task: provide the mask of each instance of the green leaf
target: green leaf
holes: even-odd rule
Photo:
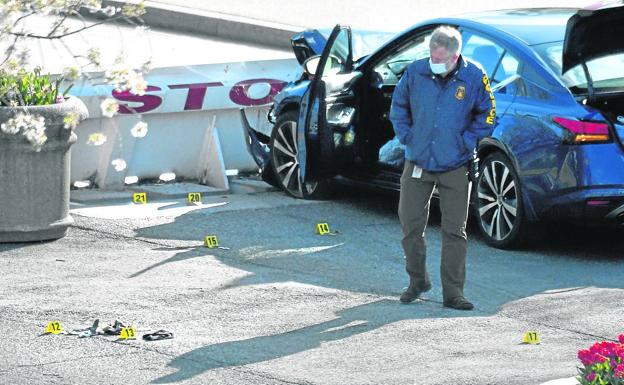
[[[73,85],[72,83],[63,93],[63,96],[66,96],[68,92],[72,89]]]

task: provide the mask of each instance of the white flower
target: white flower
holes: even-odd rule
[[[25,131],[24,135],[31,144],[35,150],[35,151],[39,152],[44,144],[47,140],[47,136],[45,134],[45,129],[30,128]]]
[[[137,138],[141,138],[145,137],[148,131],[148,127],[147,123],[141,121],[137,123],[136,123],[132,129],[131,128],[131,133],[133,137]]]
[[[125,161],[123,159],[119,158],[115,159],[110,163],[112,164],[117,172],[120,172],[126,169],[127,165]]]
[[[45,131],[43,130],[39,130],[35,128],[31,128],[26,130],[25,130],[23,135],[32,143],[39,143],[44,136],[45,138]]]
[[[87,145],[98,146],[102,145],[106,142],[107,138],[104,134],[100,133],[95,133],[90,135],[86,143]]]
[[[112,118],[118,111],[119,109],[119,105],[114,99],[108,98],[102,102],[100,106],[102,111],[102,115],[106,117]]]
[[[123,83],[124,79],[128,76],[124,69],[120,68],[117,66],[106,70],[105,75],[106,81],[110,84],[114,86],[116,91],[121,91],[119,84]]]
[[[45,131],[45,121],[44,117],[41,116],[27,115],[30,116],[30,124],[32,124],[32,128],[33,128],[39,131]]]
[[[91,13],[95,13],[101,11],[102,7],[102,6],[101,2],[96,2],[92,1],[91,3],[86,6],[86,7],[90,12]]]
[[[106,7],[101,9],[101,12],[110,17],[114,16],[116,14],[117,10],[115,6],[108,6]]]
[[[105,72],[105,76],[108,83],[114,86],[116,91],[123,91],[128,90],[127,84],[130,77],[130,70],[122,65],[124,63],[116,63],[116,65]]]
[[[97,48],[90,48],[88,51],[87,57],[90,62],[96,66],[99,67],[101,66],[101,53],[99,49]]]
[[[47,138],[45,134],[45,120],[42,116],[26,114],[27,113],[19,113],[14,117],[9,119],[0,125],[0,130],[5,133],[14,135],[17,134],[22,133],[31,144],[36,151],[40,151]]]
[[[76,128],[79,123],[79,116],[77,113],[71,112],[65,116],[63,120],[64,122],[64,128],[70,130],[72,130]]]
[[[8,134],[17,134],[20,130],[20,128],[14,124],[11,123],[13,119],[9,119],[6,123],[2,123],[0,126],[0,130],[5,133]]]
[[[140,96],[145,95],[145,91],[146,91],[148,86],[141,73],[136,72],[132,70],[129,75],[129,80],[128,78],[127,86],[132,94],[138,95]]]
[[[116,91],[120,92],[125,91],[129,91],[136,95],[144,95],[148,86],[146,81],[144,79],[142,73],[131,69],[125,66],[123,62],[123,58],[118,58],[114,67],[108,69],[105,73],[106,81],[114,87]]]

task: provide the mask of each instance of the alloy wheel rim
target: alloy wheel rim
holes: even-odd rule
[[[297,123],[293,121],[287,121],[280,125],[277,129],[273,144],[273,161],[276,173],[281,185],[291,194],[300,198],[304,196],[303,189],[304,187],[307,195],[312,194],[317,186],[317,182],[306,182],[303,187],[300,182],[300,165],[297,157],[298,153],[297,134]]]
[[[485,166],[478,184],[477,195],[478,209],[479,219],[482,227],[489,236],[497,241],[501,241],[507,238],[515,228],[518,211],[518,199],[516,183],[509,168],[502,161],[492,161]]]

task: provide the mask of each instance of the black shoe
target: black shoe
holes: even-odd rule
[[[411,286],[406,289],[401,295],[400,297],[400,301],[404,303],[409,303],[420,297],[421,294],[430,290],[432,286],[430,284],[421,290],[415,288]]]
[[[463,296],[457,296],[459,297],[455,297],[448,300],[444,300],[443,305],[445,307],[447,307],[459,310],[472,310],[475,306]]]

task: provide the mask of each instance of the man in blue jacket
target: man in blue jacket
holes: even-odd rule
[[[424,234],[429,214],[430,201],[434,187],[438,188],[442,218],[441,224],[442,230],[441,272],[444,306],[462,310],[473,310],[473,304],[464,297],[465,265],[467,246],[466,224],[468,211],[470,184],[467,175],[474,151],[480,139],[492,133],[495,121],[495,102],[487,76],[479,65],[464,59],[460,54],[462,41],[459,31],[451,26],[440,26],[433,31],[430,40],[430,58],[415,61],[408,66],[396,87],[392,100],[390,116],[396,135],[401,143],[405,145],[405,165],[401,180],[399,214],[403,235],[402,244],[406,257],[406,269],[410,279],[409,287],[401,294],[400,301],[411,302],[430,289],[431,285],[426,268],[426,247]]]

